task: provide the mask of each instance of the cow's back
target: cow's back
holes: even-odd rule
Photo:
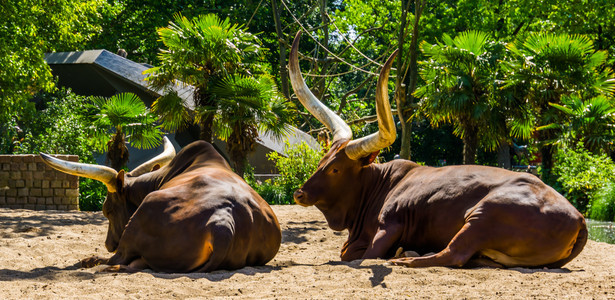
[[[226,163],[208,143],[198,143],[187,147],[187,153],[180,152],[172,162],[152,175],[162,178],[159,190],[149,193],[145,198],[129,222],[122,238],[123,251],[142,256],[151,267],[158,271],[195,271],[201,268],[213,259],[219,260],[215,269],[234,269],[249,265],[263,265],[274,257],[280,245],[281,233],[278,222],[270,206],[250,187],[241,178],[231,171]]]
[[[475,217],[488,210],[490,215],[516,218],[510,222],[522,222],[522,217],[535,218],[538,223],[551,224],[555,223],[564,226],[577,226],[584,221],[582,215],[560,194],[531,174],[514,172],[498,168],[481,166],[450,166],[441,168],[425,167],[418,167],[411,170],[396,186],[388,196],[383,207],[381,218],[395,218],[407,225],[400,241],[401,246],[419,251],[426,250],[443,249],[471,217]],[[505,213],[498,214],[498,209]]]

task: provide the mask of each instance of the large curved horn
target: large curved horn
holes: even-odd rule
[[[105,184],[109,192],[116,192],[117,188],[115,184],[118,172],[111,168],[104,166],[95,165],[73,162],[61,160],[44,153],[39,153],[44,162],[53,168],[62,172],[77,176],[84,177],[100,181]]]
[[[176,153],[174,148],[172,144],[166,136],[164,136],[163,141],[164,149],[162,153],[155,157],[142,164],[130,172],[128,175],[134,177],[139,176],[146,173],[151,172],[153,168],[157,165],[161,167],[167,164],[175,157]]]
[[[291,83],[298,99],[308,111],[330,130],[333,136],[333,141],[336,141],[340,139],[352,139],[352,132],[349,127],[341,118],[322,103],[315,97],[306,84],[300,70],[298,58],[298,50],[301,31],[299,31],[294,39],[289,58],[289,70]]]
[[[349,142],[345,150],[348,157],[354,160],[364,157],[374,152],[378,151],[391,145],[396,140],[396,130],[388,97],[388,79],[391,67],[397,52],[396,50],[388,59],[380,73],[376,93],[376,110],[378,121],[379,131],[370,135]]]

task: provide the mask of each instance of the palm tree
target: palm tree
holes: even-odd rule
[[[603,96],[598,96],[584,101],[576,95],[562,97],[562,105],[558,104],[550,103],[550,105],[563,113],[565,117],[560,119],[560,122],[538,127],[537,130],[552,130],[556,131],[556,138],[551,141],[546,141],[552,144],[565,144],[569,146],[577,145],[580,141],[584,145],[586,149],[596,154],[600,152],[611,155],[613,149],[613,145],[615,141],[615,107],[609,99]]]
[[[607,55],[606,51],[595,51],[591,39],[584,36],[575,35],[544,33],[530,34],[526,39],[517,41],[508,45],[514,59],[504,66],[509,70],[506,86],[519,101],[527,103],[528,111],[531,117],[525,119],[525,134],[539,127],[554,123],[561,123],[562,111],[556,107],[562,104],[562,96],[576,94],[586,99],[599,95],[611,95],[614,90],[614,83],[610,69],[605,66]],[[541,153],[543,169],[550,170],[553,166],[554,144],[547,142],[557,138],[551,130],[539,130],[537,136]]]
[[[177,131],[190,121],[200,125],[200,139],[213,143],[214,136],[226,141],[235,171],[242,175],[246,167],[248,154],[253,151],[260,131],[279,137],[288,133],[291,118],[289,102],[284,101],[278,92],[273,80],[262,75],[262,68],[256,61],[260,56],[261,49],[255,36],[230,23],[228,19],[222,20],[215,15],[210,14],[189,20],[181,15],[176,15],[175,20],[168,27],[159,29],[159,36],[167,48],[161,51],[159,55],[162,65],[145,71],[151,75],[148,79],[155,88],[167,88],[178,81],[195,86],[194,98],[196,106],[192,112],[181,98],[171,92],[156,100],[152,107],[153,111],[161,116],[164,128],[170,131]]]
[[[454,134],[462,138],[464,146],[463,151],[463,164],[474,164],[477,150],[479,143],[492,150],[496,149],[506,136],[506,120],[499,91],[501,85],[499,79],[499,62],[506,52],[502,44],[490,42],[486,33],[475,31],[466,31],[454,38],[444,34],[443,42],[433,45],[423,42],[420,47],[427,59],[421,63],[420,75],[426,84],[418,88],[414,95],[420,98],[420,111],[426,115],[433,125],[437,126],[442,123],[452,123],[454,127]]]
[[[233,162],[235,171],[242,177],[248,164],[247,155],[253,151],[260,132],[264,132],[279,140],[290,132],[290,124],[294,116],[294,111],[285,103],[285,99],[278,91],[273,80],[266,76],[254,77],[234,76],[221,81],[211,89],[218,104],[215,126],[219,137],[227,142],[228,151]]]
[[[148,110],[139,97],[131,93],[120,93],[109,98],[99,97],[91,97],[92,103],[90,109],[92,116],[91,125],[89,129],[89,134],[92,139],[93,146],[98,150],[102,152],[106,152],[107,162],[110,163],[112,168],[118,171],[126,166],[129,155],[126,142],[139,149],[148,149],[153,148],[159,145],[162,137],[162,132],[156,124],[157,118]]]
[[[182,127],[191,121],[200,126],[200,139],[212,142],[214,134],[213,130],[215,99],[210,90],[216,82],[230,74],[248,75],[257,71],[249,69],[257,65],[249,64],[253,59],[259,57],[260,49],[256,36],[244,31],[239,26],[230,23],[229,19],[222,20],[213,14],[201,15],[190,20],[178,13],[168,27],[158,29],[159,36],[166,48],[161,50],[158,56],[161,62],[160,66],[149,69],[145,73],[150,75],[147,79],[154,88],[170,90],[173,84],[181,83],[194,86],[195,90],[193,97],[196,107],[192,112],[174,93],[169,93],[165,96],[158,99],[151,109],[161,115],[166,129],[174,131]]]

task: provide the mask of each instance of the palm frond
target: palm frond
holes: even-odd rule
[[[155,100],[152,106],[152,112],[156,114],[160,117],[164,129],[173,132],[183,129],[190,123],[190,113],[184,100],[175,92],[171,91]]]

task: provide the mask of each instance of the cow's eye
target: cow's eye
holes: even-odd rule
[[[335,167],[332,171],[333,175],[334,174],[338,173],[338,169],[335,169]]]

